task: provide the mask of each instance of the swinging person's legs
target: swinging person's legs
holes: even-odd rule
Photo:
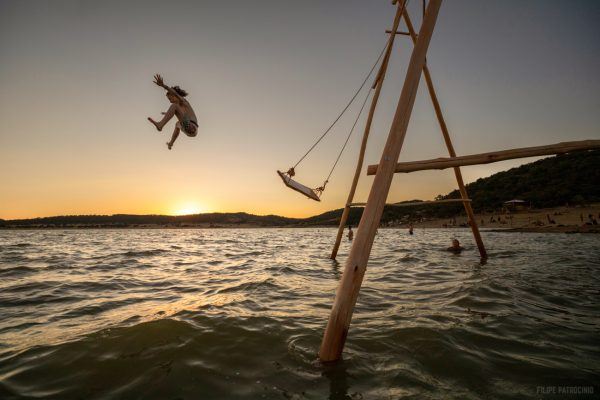
[[[155,125],[156,129],[159,131],[161,131],[165,124],[177,113],[178,109],[178,105],[174,104],[171,104],[171,105],[161,120],[157,122],[152,119],[153,118],[148,117],[148,120]]]
[[[170,151],[174,143],[179,135],[180,131],[180,124],[181,123],[177,122],[171,138],[170,142],[166,142],[168,147]]]

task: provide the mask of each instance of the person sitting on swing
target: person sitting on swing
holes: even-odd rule
[[[157,122],[150,117],[147,118],[156,128],[160,132],[165,124],[175,115],[178,119],[170,141],[166,143],[170,151],[181,130],[189,137],[196,137],[198,128],[197,118],[191,105],[185,98],[189,94],[178,86],[170,87],[164,84],[163,78],[158,73],[154,77],[154,83],[167,91],[166,96],[171,105],[161,120]]]

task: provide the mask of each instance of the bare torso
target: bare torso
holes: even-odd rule
[[[166,96],[171,104],[168,110],[164,114],[163,118],[158,122],[149,117],[148,119],[160,132],[164,126],[173,116],[177,117],[178,121],[173,132],[171,139],[167,144],[170,151],[181,130],[189,137],[194,137],[197,135],[198,127],[197,117],[190,103],[184,97],[188,94],[177,86],[173,87],[166,86],[160,74],[154,75],[154,83],[167,91]]]
[[[187,120],[192,121],[197,125],[198,123],[196,115],[192,107],[188,101],[184,99],[181,99],[175,111],[176,116],[179,121],[183,121],[187,119]]]

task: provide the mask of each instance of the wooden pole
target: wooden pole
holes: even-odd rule
[[[464,199],[448,199],[429,201],[404,202],[390,203],[386,203],[386,206],[397,207],[416,206],[431,205],[451,203],[455,203],[459,202],[462,203],[467,202],[471,202],[471,199]],[[368,203],[351,203],[350,206],[353,207],[364,207]]]
[[[359,226],[348,257],[346,261],[343,275],[338,286],[335,299],[321,345],[319,353],[320,359],[325,362],[338,360],[341,356],[347,335],[354,308],[365,272],[376,231],[379,224],[394,173],[395,167],[403,144],[414,103],[427,51],[433,32],[442,0],[430,0],[427,9],[417,40],[412,53],[401,94],[385,147],[380,162]]]
[[[330,258],[335,259],[337,255],[351,207],[349,205],[353,201],[364,160],[365,152],[374,115],[389,62],[395,38],[395,35],[391,35],[388,41],[386,52],[376,78],[375,83],[376,88],[372,100],[364,131],[354,176],[345,206],[343,210],[334,245]],[[393,25],[392,31],[397,31],[400,21],[405,8],[406,0],[404,0],[398,5]]]
[[[397,163],[395,170],[398,173],[407,173],[417,171],[437,169],[439,170],[461,166],[486,164],[513,159],[568,153],[576,151],[600,149],[600,140],[583,140],[581,141],[563,142],[555,144],[540,146],[520,148],[484,153],[462,156]],[[378,165],[370,165],[367,170],[367,175],[375,175],[378,171]]]
[[[383,81],[384,76],[387,70],[388,65],[396,35],[391,35],[388,39],[388,44],[386,48],[386,53],[376,77],[372,86],[373,89],[376,89],[380,81]],[[405,7],[408,0],[403,0],[398,6],[393,25],[392,30],[397,30]],[[381,85],[378,86],[381,87]]]
[[[455,167],[454,172],[462,199],[464,200],[463,205],[479,252],[482,259],[487,259],[487,253],[478,228],[472,206],[470,202],[466,201],[469,197],[465,186],[461,171],[459,167]],[[451,140],[433,84],[430,72],[426,63],[423,70],[427,86],[435,111],[449,155],[456,158],[456,153]],[[404,9],[403,16],[408,28],[409,33],[412,39],[413,43],[417,43],[417,36],[407,11]]]

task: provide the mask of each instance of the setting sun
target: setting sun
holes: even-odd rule
[[[187,203],[181,204],[174,208],[173,215],[185,215],[198,214],[202,213],[207,212],[207,208],[197,203],[189,202],[191,203]]]

